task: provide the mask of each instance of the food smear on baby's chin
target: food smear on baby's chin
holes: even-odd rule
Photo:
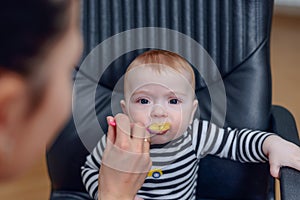
[[[151,134],[162,135],[168,132],[168,131],[171,127],[171,124],[168,122],[164,122],[166,123],[154,123],[150,125],[147,127],[147,131]]]

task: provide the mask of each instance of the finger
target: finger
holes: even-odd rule
[[[151,139],[149,132],[145,129],[144,134],[144,146],[143,150],[145,150],[142,152],[146,153],[149,153],[150,149]]]
[[[134,148],[136,152],[140,152],[141,153],[143,152],[144,144],[143,145],[144,141],[144,137],[145,127],[140,123],[136,123],[132,124],[132,130],[131,135],[132,135],[131,139],[133,143],[135,146],[135,148]]]
[[[139,123],[134,123],[132,124],[132,128],[131,135],[133,140],[139,139],[138,140],[138,141],[143,140],[145,135],[145,130],[146,130],[144,125],[138,122]]]
[[[150,143],[151,145],[150,137],[145,137],[144,143],[142,144],[144,144],[143,153],[149,153],[150,151]]]
[[[117,144],[120,148],[125,147],[129,145],[130,139],[130,122],[128,117],[124,114],[118,114],[115,116],[116,126],[116,140],[115,144]]]
[[[139,147],[141,147],[143,153],[149,153],[150,145],[150,135],[147,130],[146,132],[146,128],[143,124],[139,123],[135,123],[137,124],[133,124],[132,129],[132,141],[137,142],[142,145]]]
[[[107,119],[108,129],[107,136],[107,140],[108,138],[113,145],[115,143],[116,135],[115,127],[112,125],[112,122],[114,122],[114,118],[111,116],[109,116],[105,119]]]
[[[270,164],[270,171],[271,175],[275,178],[279,178],[279,174],[280,166],[276,164]]]
[[[144,153],[149,153],[150,149],[151,140],[151,136],[147,130],[145,128],[144,135],[144,149],[143,147]]]

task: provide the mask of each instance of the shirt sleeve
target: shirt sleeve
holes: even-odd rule
[[[256,130],[244,129],[239,130],[237,129],[233,129],[229,127],[224,129],[216,126],[216,125],[207,121],[202,121],[196,120],[193,125],[193,135],[194,139],[193,143],[195,146],[198,158],[201,158],[209,154],[217,156],[223,158],[227,158],[238,161],[243,162],[264,162],[268,160],[266,156],[263,152],[262,148],[264,140],[270,135],[274,135],[271,133]]]
[[[106,142],[106,138],[104,135],[101,140],[97,143],[96,147],[93,150],[91,154],[87,156],[85,164],[81,168],[81,174],[83,183],[86,189],[91,197],[96,200],[98,199],[98,181],[99,171],[103,153],[105,148]]]

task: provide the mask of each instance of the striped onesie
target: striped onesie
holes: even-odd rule
[[[183,135],[165,144],[154,144],[150,146],[150,156],[153,164],[149,174],[141,188],[138,192],[138,196],[144,199],[177,200],[191,200],[195,199],[199,161],[208,154],[231,159],[243,162],[265,162],[267,159],[262,150],[262,146],[264,139],[272,133],[244,129],[240,130],[228,128],[224,129],[220,128],[213,124],[206,121],[200,121],[196,118],[193,123]],[[99,169],[106,142],[106,137],[104,137],[98,143],[92,153],[88,156],[85,164],[82,168],[82,176],[84,185],[92,198],[97,199],[98,181]]]

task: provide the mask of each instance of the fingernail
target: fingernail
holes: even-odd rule
[[[108,119],[109,123],[108,121],[109,125],[110,125],[114,127],[116,126],[116,123],[114,119],[112,118]]]

